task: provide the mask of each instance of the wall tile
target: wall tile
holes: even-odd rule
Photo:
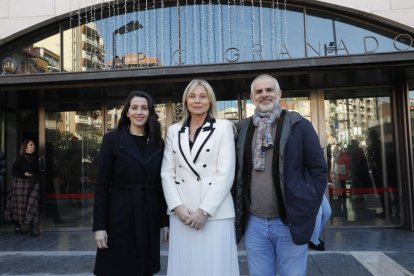
[[[320,2],[325,2],[337,5],[355,9],[363,11],[370,13],[372,13],[373,8],[375,8],[375,10],[389,10],[390,8],[390,0],[376,0],[372,1],[362,0],[320,0]]]
[[[48,19],[50,18],[48,17],[26,17],[22,18],[14,18],[4,19],[0,20],[0,25],[2,26],[0,29],[0,39],[3,39],[16,33],[32,26]]]
[[[397,22],[412,27],[410,28],[414,28],[414,18],[413,16],[414,12],[414,8],[410,8],[412,9],[395,10],[381,11],[376,11],[375,14],[385,17],[389,19]]]
[[[78,0],[67,0],[61,1],[63,0],[54,0],[55,2],[55,16],[60,15],[68,13],[71,11],[75,11],[80,8],[88,7],[94,5],[100,4],[104,2],[110,2],[110,0],[84,0],[80,1]]]
[[[9,15],[8,4],[9,4],[7,0],[0,0],[0,18],[7,18]]]
[[[35,0],[31,1],[23,0],[13,0],[9,2],[9,17],[22,17],[45,16],[54,16],[54,10],[55,10],[54,6],[55,4],[54,0]],[[60,1],[63,2],[65,1]]]
[[[391,0],[391,9],[405,9],[414,8],[414,1],[410,0]]]

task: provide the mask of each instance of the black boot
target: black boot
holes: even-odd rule
[[[38,226],[31,225],[31,229],[30,234],[31,237],[36,237],[40,235],[40,232]]]
[[[15,234],[22,234],[21,225],[19,224],[15,224]]]

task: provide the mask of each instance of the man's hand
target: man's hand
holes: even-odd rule
[[[108,239],[107,232],[104,230],[100,230],[95,232],[95,240],[98,248],[102,249],[107,248],[108,248]]]

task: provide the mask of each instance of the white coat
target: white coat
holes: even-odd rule
[[[226,120],[220,119],[213,119],[210,121],[206,121],[197,137],[191,151],[189,143],[189,128],[186,123],[178,123],[169,127],[167,134],[164,154],[161,171],[162,184],[166,201],[168,206],[168,212],[171,216],[176,214],[172,211],[176,206],[183,205],[193,212],[199,208],[205,211],[210,215],[208,219],[220,219],[233,218],[235,215],[233,201],[230,191],[233,184],[235,171],[235,150],[233,128],[232,123]]]

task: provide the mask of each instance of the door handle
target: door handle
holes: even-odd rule
[[[40,156],[42,157],[39,157],[39,168],[40,172],[45,172],[45,160],[44,156]]]

